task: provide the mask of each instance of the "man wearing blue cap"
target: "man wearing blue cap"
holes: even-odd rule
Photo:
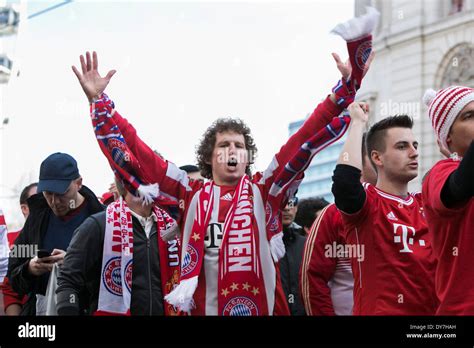
[[[104,209],[93,192],[82,184],[82,178],[79,173],[76,160],[68,154],[62,153],[54,153],[46,158],[42,163],[40,169],[40,175],[37,189],[38,193],[28,199],[30,213],[20,234],[14,244],[23,247],[29,245],[42,251],[35,256],[29,255],[10,255],[9,264],[9,278],[13,289],[21,295],[26,294],[30,298],[23,308],[21,315],[36,315],[38,295],[45,295],[50,273],[55,263],[62,264],[74,231],[79,227],[86,218]]]

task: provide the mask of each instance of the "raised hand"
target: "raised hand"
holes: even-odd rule
[[[102,94],[110,81],[112,77],[116,72],[116,70],[110,70],[105,77],[101,77],[98,71],[98,62],[97,53],[94,51],[91,58],[90,52],[86,52],[85,58],[81,54],[80,59],[82,74],[79,71],[75,66],[72,66],[72,69],[79,81],[89,101],[91,102]]]
[[[369,104],[362,102],[353,102],[353,103],[349,105],[348,109],[350,114],[351,119],[354,121],[359,121],[363,123],[367,123],[368,121]]]
[[[349,60],[347,60],[344,64],[342,61],[340,57],[337,53],[332,53],[332,55],[336,63],[337,67],[341,74],[344,79],[347,80],[349,79],[352,69]]]
[[[332,53],[332,55],[336,63],[338,69],[341,73],[342,77],[346,80],[348,80],[352,72],[352,68],[349,59],[344,63],[341,59],[339,55],[336,53]],[[364,66],[363,77],[366,75],[375,56],[375,52],[373,51],[372,51],[369,56]]]
[[[362,170],[362,155],[361,151],[363,134],[366,128],[366,124],[368,121],[368,115],[369,107],[367,103],[359,102],[353,102],[348,107],[351,119],[351,121],[346,140],[343,146],[342,151],[337,162],[339,164],[349,165]]]

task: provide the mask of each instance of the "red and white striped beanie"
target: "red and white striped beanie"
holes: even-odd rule
[[[444,147],[448,148],[446,141],[447,138],[452,125],[460,112],[466,105],[474,100],[474,89],[472,88],[460,86],[452,86],[442,89],[437,92],[432,89],[427,90],[424,94],[423,101],[428,107],[428,111],[433,127],[438,138]]]

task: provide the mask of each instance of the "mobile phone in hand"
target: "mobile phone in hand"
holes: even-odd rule
[[[46,257],[51,256],[51,252],[45,249],[39,249],[37,253],[37,257],[39,258],[43,258]]]

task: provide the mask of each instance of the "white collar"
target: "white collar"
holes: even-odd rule
[[[150,216],[148,217],[144,217],[136,213],[132,210],[130,209],[131,214],[138,219],[140,223],[144,226],[147,223],[151,221],[157,222],[157,217],[154,211],[152,209],[152,212]]]

